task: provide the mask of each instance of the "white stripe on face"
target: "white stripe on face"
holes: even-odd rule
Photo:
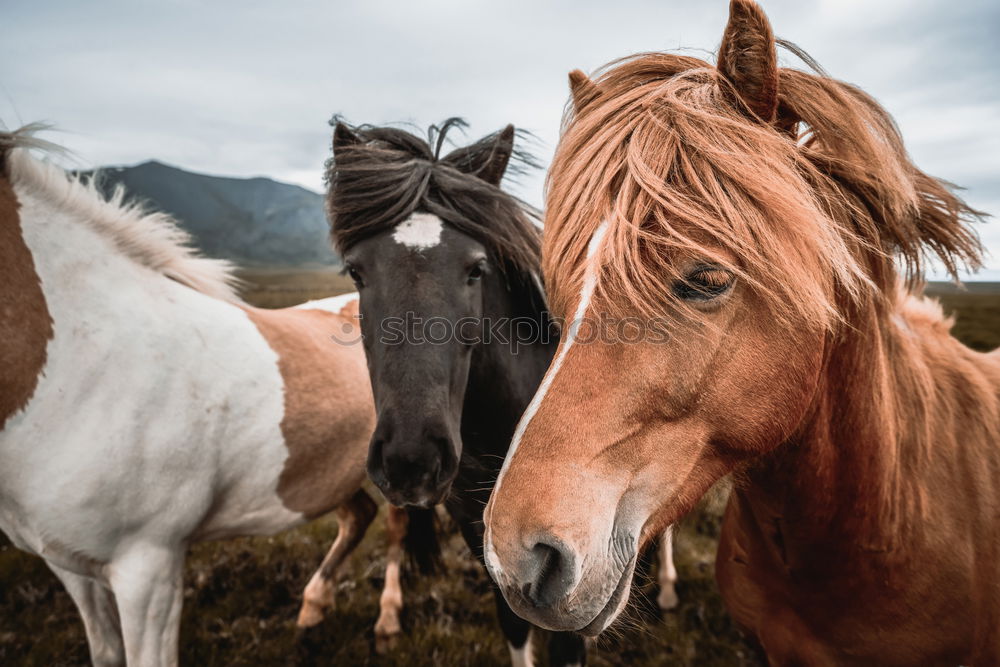
[[[518,446],[527,428],[540,406],[574,343],[582,321],[590,304],[597,283],[599,271],[599,262],[594,261],[607,229],[608,224],[605,220],[595,231],[589,243],[585,260],[587,264],[578,305],[573,317],[565,331],[561,348],[543,379],[541,384],[521,418],[518,424],[495,486],[493,493],[496,494]],[[492,553],[491,545],[487,545],[487,555]]]
[[[443,226],[441,219],[434,215],[426,213],[415,213],[398,225],[393,234],[393,240],[415,251],[420,251],[434,247],[439,244]]]

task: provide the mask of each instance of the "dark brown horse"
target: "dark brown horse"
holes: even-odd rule
[[[423,138],[397,128],[337,124],[328,174],[330,186],[328,202],[334,238],[360,294],[361,325],[378,418],[366,463],[370,478],[393,504],[427,507],[442,501],[473,554],[482,559],[482,513],[519,418],[538,385],[555,349],[538,277],[540,238],[531,210],[499,187],[504,172],[520,163],[513,126],[442,156],[448,130],[463,125],[453,118]],[[495,591],[498,615],[515,667],[533,665],[530,625],[511,611],[499,591]],[[549,641],[549,665],[581,665],[586,657],[583,638],[571,633],[555,633]]]
[[[485,516],[487,563],[514,611],[544,627],[595,634],[611,624],[626,603],[638,551],[663,526],[678,520],[719,477],[734,471],[737,483],[726,514],[716,568],[720,587],[733,616],[758,637],[773,664],[1000,665],[1000,353],[977,354],[955,340],[938,304],[916,296],[923,258],[931,254],[951,270],[978,263],[980,247],[968,224],[979,217],[939,181],[915,168],[889,115],[868,94],[828,77],[776,66],[776,43],[766,16],[751,0],[734,0],[716,66],[695,58],[653,53],[619,61],[594,80],[573,74],[574,104],[550,174],[543,266],[552,312],[571,321],[549,370],[518,428]],[[581,332],[609,319],[628,322],[629,340],[583,337]]]

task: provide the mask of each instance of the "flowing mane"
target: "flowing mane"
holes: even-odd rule
[[[34,136],[46,126],[33,124],[12,132],[0,132],[0,163],[6,175],[14,182],[56,206],[83,219],[96,230],[113,241],[120,251],[135,261],[177,282],[210,296],[232,302],[240,301],[233,288],[238,282],[228,261],[200,256],[193,247],[190,235],[178,226],[173,217],[161,212],[147,212],[139,203],[127,201],[124,186],[118,185],[109,198],[105,198],[97,188],[93,178],[84,181],[51,163],[36,159],[28,151],[33,148],[53,152],[62,151],[60,147]]]
[[[893,119],[869,96],[854,86],[824,76],[786,68],[779,68],[778,117],[774,124],[761,123],[735,94],[731,83],[710,63],[692,57],[647,52],[610,63],[598,77],[579,110],[568,110],[562,139],[548,177],[544,273],[554,312],[568,312],[581,280],[587,244],[602,221],[609,223],[600,258],[603,268],[597,290],[611,306],[630,306],[649,315],[676,301],[669,286],[679,277],[671,259],[681,252],[725,265],[769,302],[777,316],[794,313],[831,328],[859,303],[895,301],[900,274],[912,285],[920,279],[927,256],[936,257],[954,277],[961,266],[979,267],[982,247],[968,223],[986,217],[953,194],[951,186],[920,171],[911,163]],[[792,45],[784,44],[811,65],[811,59]]]
[[[338,160],[332,157],[327,162],[326,178],[329,188],[327,206],[334,240],[341,253],[366,238],[392,229],[415,212],[428,212],[486,245],[504,270],[509,265],[526,274],[537,274],[540,261],[540,232],[537,224],[538,212],[510,194],[478,177],[474,167],[485,161],[494,149],[499,132],[491,134],[468,146],[456,149],[442,158],[440,154],[450,130],[466,126],[463,120],[451,117],[440,126],[430,126],[426,140],[400,128],[363,125],[350,128],[362,141],[344,149]],[[507,172],[516,174],[537,166],[530,154],[515,149]]]
[[[932,261],[953,273],[979,264],[982,249],[972,223],[986,217],[912,164],[890,115],[861,90],[826,76],[778,67],[779,43],[819,70],[797,47],[776,41],[768,18],[755,0],[731,0],[716,65],[691,57],[649,53],[616,61],[593,80],[578,70],[569,74],[572,103],[549,176],[543,266],[554,314],[591,325],[567,327],[550,368],[522,418],[484,514],[485,559],[515,613],[545,627],[596,636],[622,616],[641,553],[658,531],[683,519],[722,477],[733,480],[715,559],[715,580],[734,622],[754,635],[769,664],[999,664],[1000,555],[1000,353],[974,351],[952,336],[940,303],[917,295],[924,269]],[[653,326],[632,336],[620,333],[644,320]]]

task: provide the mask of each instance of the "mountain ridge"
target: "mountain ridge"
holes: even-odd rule
[[[322,195],[297,185],[280,182],[264,176],[245,178],[210,175],[190,171],[154,159],[130,166],[107,166],[81,174],[87,176],[97,175],[97,187],[107,195],[119,184],[125,187],[127,200],[140,202],[149,209],[162,211],[174,217],[182,228],[191,234],[194,244],[206,255],[230,260],[242,265],[255,267],[324,266],[337,266],[341,263],[332,248]]]

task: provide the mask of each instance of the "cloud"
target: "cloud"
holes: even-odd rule
[[[613,59],[636,51],[689,48],[702,57],[716,49],[726,17],[727,3],[682,0],[556,1],[550,2],[461,0],[336,2],[314,0],[289,3],[255,1],[121,0],[91,2],[8,0],[4,10],[4,39],[0,41],[0,118],[9,125],[45,119],[68,131],[60,140],[81,155],[85,165],[133,163],[154,157],[192,170],[231,175],[266,175],[318,189],[331,135],[325,121],[336,111],[356,122],[414,122],[422,127],[456,114],[470,120],[470,139],[512,123],[535,132],[542,141],[538,154],[547,162],[554,147],[567,94],[566,73],[576,66],[590,71]],[[917,163],[929,173],[966,186],[972,204],[1000,214],[1000,68],[1000,45],[992,33],[1000,22],[1000,6],[995,1],[891,0],[875,3],[859,0],[765,0],[776,33],[801,45],[834,75],[867,89],[895,115]],[[991,266],[1000,269],[1000,223],[993,222],[982,231],[994,254]],[[540,173],[517,186],[521,195],[540,204],[543,178]]]

